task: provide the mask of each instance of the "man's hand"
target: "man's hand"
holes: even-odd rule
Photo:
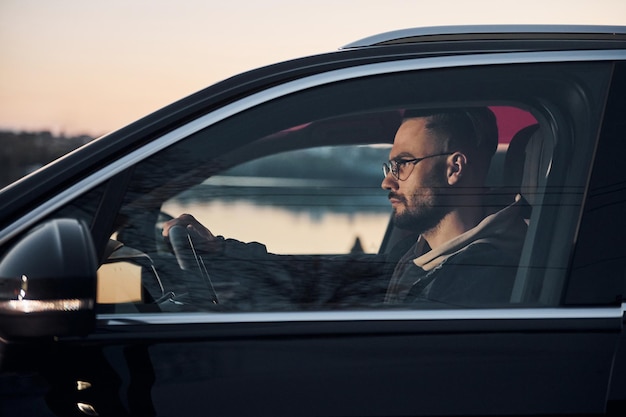
[[[169,239],[169,230],[174,226],[183,226],[195,241],[199,240],[208,243],[216,240],[216,238],[209,229],[208,229],[199,222],[190,214],[182,214],[182,215],[174,219],[168,221],[163,224],[162,234],[165,239]]]

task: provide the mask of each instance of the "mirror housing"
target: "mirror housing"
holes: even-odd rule
[[[93,242],[88,227],[76,219],[52,219],[41,224],[19,239],[4,255],[0,261],[0,335],[7,339],[87,335],[95,326],[95,307],[98,263]]]

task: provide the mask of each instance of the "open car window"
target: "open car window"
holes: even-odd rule
[[[574,64],[510,65],[397,73],[327,84],[291,94],[251,108],[203,129],[136,164],[126,186],[100,272],[99,299],[103,311],[291,311],[341,309],[481,308],[559,305],[567,280],[568,268],[595,146],[594,132],[601,116],[594,110],[606,92],[607,65],[578,63]],[[414,263],[410,255],[419,236],[394,226],[387,190],[381,189],[382,164],[388,161],[393,139],[408,110],[461,109],[488,106],[497,119],[498,145],[480,194],[485,216],[495,214],[513,204],[520,222],[502,225],[496,244],[506,244],[514,237],[522,239],[515,260],[492,257],[487,246],[472,246],[481,262],[473,264],[454,263],[453,256],[434,266],[420,264],[426,275],[452,264],[454,273],[444,286],[428,282],[420,289],[431,295],[390,299],[389,294],[399,263]],[[217,239],[208,246],[186,236],[177,241],[162,238],[162,224],[185,213],[195,216]],[[493,281],[475,272],[482,267],[495,267],[509,278]],[[477,243],[496,245],[490,237]]]

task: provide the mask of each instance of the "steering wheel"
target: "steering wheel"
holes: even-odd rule
[[[191,235],[184,226],[176,225],[169,229],[169,240],[178,263],[182,270],[194,272],[200,275],[209,291],[209,295],[212,303],[217,304],[219,303],[217,295],[211,279],[205,264],[201,256],[196,249]]]

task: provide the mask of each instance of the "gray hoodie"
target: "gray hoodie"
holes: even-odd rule
[[[386,303],[404,303],[433,302],[449,306],[480,306],[504,304],[509,301],[527,227],[522,215],[523,201],[518,197],[516,202],[505,208],[484,218],[478,225],[432,251],[421,237],[400,261],[391,278],[385,299]]]

